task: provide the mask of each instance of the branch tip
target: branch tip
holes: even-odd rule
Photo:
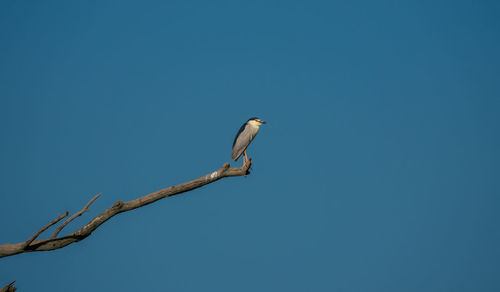
[[[18,289],[13,286],[13,284],[17,281],[16,280],[12,281],[12,282],[1,289],[0,288],[0,292],[13,292],[17,290]]]

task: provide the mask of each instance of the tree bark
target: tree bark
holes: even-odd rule
[[[127,202],[118,201],[98,215],[85,225],[77,230],[65,236],[57,237],[59,233],[68,223],[88,210],[88,208],[93,201],[98,198],[100,194],[91,199],[83,209],[69,218],[58,227],[50,239],[35,240],[41,233],[68,215],[68,211],[64,215],[60,215],[47,225],[42,228],[26,241],[14,244],[7,243],[0,246],[0,258],[27,252],[44,251],[59,249],[86,238],[102,224],[117,214],[129,211],[152,203],[164,198],[183,193],[206,185],[226,177],[239,176],[245,176],[250,174],[249,170],[252,163],[251,158],[246,164],[239,168],[231,168],[227,162],[222,167],[222,168],[199,178],[182,184],[169,187]]]

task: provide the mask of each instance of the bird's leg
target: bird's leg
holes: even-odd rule
[[[244,150],[244,165],[246,165],[248,161],[248,156],[247,158],[246,150]]]

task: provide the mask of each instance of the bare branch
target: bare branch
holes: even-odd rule
[[[55,233],[56,238],[52,238],[39,240],[35,240],[41,232],[57,222],[63,218],[58,218],[56,222],[52,222],[29,240],[29,249],[24,242],[12,244],[9,243],[0,245],[0,258],[26,252],[39,251],[48,251],[62,248],[68,245],[82,240],[86,238],[102,224],[117,214],[139,208],[157,201],[161,199],[193,190],[214,182],[225,177],[241,176],[245,176],[250,174],[249,170],[253,162],[249,158],[248,162],[239,168],[231,168],[229,163],[225,163],[221,168],[213,172],[188,182],[166,188],[127,202],[118,201],[91,220],[91,221],[79,229],[65,236],[57,238],[59,231],[76,217],[88,210],[88,206],[99,196],[97,194],[82,210],[64,222]]]
[[[29,239],[25,242],[24,243],[24,248],[26,248],[42,233],[50,227],[58,222],[69,214],[68,210],[67,212],[63,215],[58,215],[58,217],[45,226],[37,232]]]
[[[17,290],[18,289],[13,286],[13,285],[16,281],[15,280],[13,281],[12,282],[1,289],[0,288],[0,292],[13,292]]]
[[[77,217],[81,216],[83,213],[89,211],[88,207],[102,194],[100,193],[99,193],[90,200],[85,206],[82,210],[76,213],[60,225],[54,232],[51,237],[51,239],[52,239],[56,238],[60,231],[68,224]]]

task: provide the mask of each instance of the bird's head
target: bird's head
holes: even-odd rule
[[[263,124],[266,124],[266,122],[256,117],[252,117],[254,118],[250,118],[247,122],[248,124],[259,127],[260,126]]]

